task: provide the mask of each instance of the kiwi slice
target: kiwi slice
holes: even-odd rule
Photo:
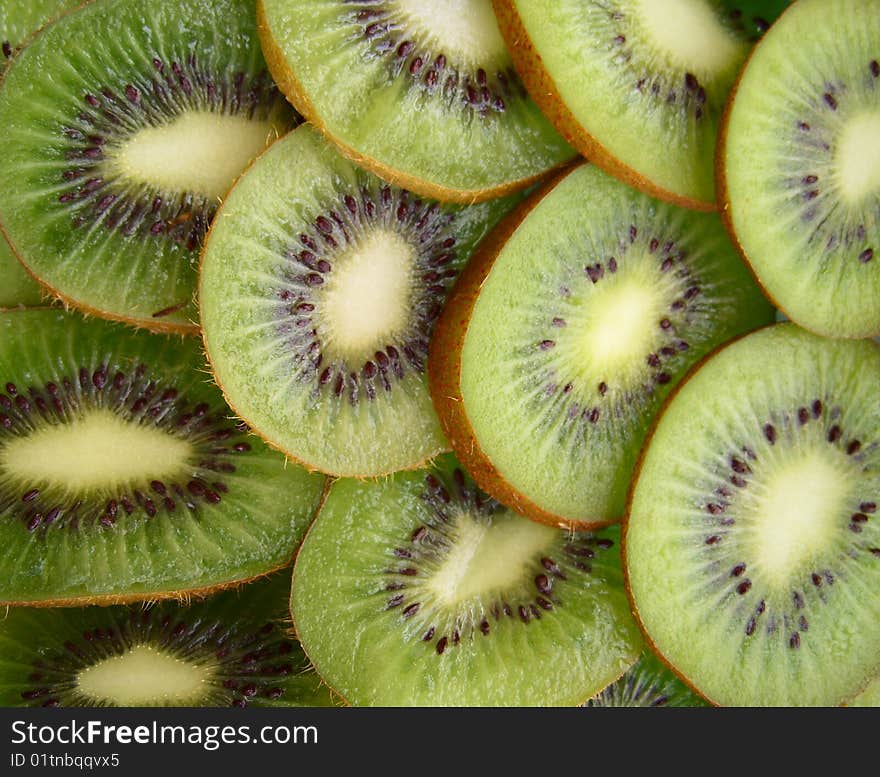
[[[718,163],[725,221],[762,286],[794,322],[820,334],[837,337],[865,337],[880,334],[880,121],[880,8],[875,0],[844,0],[832,4],[819,0],[801,0],[783,16],[757,46],[740,79],[724,127]]]
[[[28,37],[53,18],[82,4],[82,0],[5,0],[0,9],[0,74],[4,70],[6,61],[11,59]],[[17,260],[4,237],[0,233],[0,307],[11,307],[17,305],[39,305],[43,297],[39,284],[31,277]]]
[[[707,704],[683,683],[660,661],[651,652],[646,652],[639,659],[634,666],[619,679],[604,689],[583,706],[589,707],[703,707]]]
[[[0,162],[0,223],[19,259],[55,296],[90,313],[160,331],[196,331],[195,291],[198,251],[220,200],[249,161],[296,122],[295,115],[270,80],[256,37],[254,0],[198,0],[182,3],[171,0],[97,0],[47,26],[11,61],[0,91],[0,121],[6,146]]]
[[[514,69],[488,0],[259,0],[259,33],[272,74],[292,103],[352,160],[390,182],[427,197],[469,203],[503,195],[524,187],[575,155],[529,97]]]
[[[872,341],[827,341],[786,322],[760,331],[723,348],[690,376],[665,409],[646,448],[631,498],[624,549],[628,586],[636,614],[655,649],[692,687],[717,704],[741,706],[836,705],[853,696],[877,673],[880,656],[880,534],[876,514],[880,498],[880,410],[875,399],[880,375],[880,347]]]
[[[598,526],[619,520],[636,458],[650,422],[665,395],[695,361],[727,338],[772,321],[774,314],[730,244],[717,216],[683,209],[657,201],[622,184],[592,165],[583,165],[559,177],[523,204],[480,248],[454,288],[432,341],[429,368],[432,395],[445,431],[459,457],[485,491],[531,518],[551,524]]]
[[[846,706],[853,707],[880,707],[880,678],[873,678],[867,685],[864,690],[851,700]]]
[[[635,2],[604,0],[492,0],[517,69],[532,96],[561,133],[588,159],[627,183],[651,195],[692,209],[715,210],[714,153],[719,123],[727,96],[750,49],[749,38],[718,1],[706,0],[639,0]]]
[[[322,678],[349,702],[357,706],[555,706],[579,704],[616,679],[636,661],[642,646],[621,587],[619,537],[615,527],[600,534],[562,532],[524,519],[480,491],[449,454],[424,471],[401,473],[379,482],[335,481],[298,554],[293,576],[292,609],[298,637]]]
[[[729,21],[737,31],[747,36],[750,42],[755,43],[764,35],[776,19],[783,13],[793,0],[722,0],[721,4]]]
[[[207,382],[197,341],[166,337],[50,309],[21,309],[0,314],[0,585],[0,603],[50,606],[155,599],[209,590],[264,574],[289,562],[319,502],[325,479],[294,467],[232,420],[218,390]]]
[[[200,304],[205,343],[217,380],[237,414],[272,444],[308,466],[334,475],[371,476],[417,467],[448,447],[431,403],[425,376],[428,342],[450,286],[478,241],[516,202],[510,198],[469,206],[442,206],[385,183],[346,160],[312,128],[304,124],[267,152],[231,191],[205,246],[200,285]]]
[[[298,643],[289,633],[289,575],[282,574],[190,604],[161,603],[146,607],[120,606],[39,610],[21,607],[10,610],[0,622],[0,705],[7,707],[111,707],[331,706],[331,694],[311,669]]]

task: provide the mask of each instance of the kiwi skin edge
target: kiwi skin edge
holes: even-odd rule
[[[703,201],[683,196],[660,187],[615,157],[600,143],[583,128],[564,103],[554,81],[543,65],[542,58],[535,48],[515,7],[514,0],[491,0],[503,36],[513,60],[514,66],[530,95],[541,111],[566,141],[597,166],[617,179],[651,196],[687,209],[702,211],[714,211],[718,209],[717,203]]]
[[[667,667],[690,689],[713,706],[718,707],[723,706],[703,693],[661,652],[644,626],[632,594],[629,580],[627,558],[627,540],[633,497],[641,472],[645,456],[658,426],[671,402],[675,399],[679,392],[701,368],[716,355],[740,340],[762,330],[782,325],[796,327],[796,323],[778,322],[765,325],[748,332],[741,333],[715,348],[705,355],[691,367],[665,398],[661,407],[655,415],[638,456],[627,493],[624,515],[621,524],[621,546],[623,583],[633,617],[648,647],[661,662]]]
[[[334,478],[343,477],[358,480],[372,480],[393,475],[395,472],[386,472],[368,476],[336,473],[319,469],[309,462],[304,461],[263,435],[254,423],[240,413],[220,380],[214,367],[208,343],[208,336],[204,329],[200,328],[197,333],[201,336],[203,354],[205,358],[207,371],[212,381],[219,389],[234,418],[246,424],[252,433],[258,437],[270,448],[284,455],[287,460],[311,472],[326,475],[329,479],[327,489]],[[219,221],[225,202],[245,175],[270,149],[271,145],[254,158],[234,182],[210,225],[200,250],[198,281],[196,286],[197,306],[201,297],[203,266],[207,249],[214,227]],[[395,471],[408,471],[417,470],[429,465],[436,457],[450,451],[450,445],[431,453],[422,460],[400,470]],[[322,495],[316,516],[320,510],[326,498],[327,492]],[[291,132],[297,131],[295,127]]]
[[[727,183],[725,157],[730,117],[736,96],[740,86],[741,80],[755,53],[763,43],[766,36],[762,37],[752,49],[740,69],[739,73],[728,97],[720,123],[715,155],[716,198],[718,203],[721,221],[730,239],[759,288],[767,299],[788,318],[807,331],[822,337],[828,337],[827,332],[821,332],[794,320],[763,284],[752,264],[747,253],[739,240],[733,225],[732,208]],[[834,335],[838,339],[866,339],[861,336]],[[790,11],[795,4],[788,6],[780,18]],[[880,335],[880,331],[873,334]]]
[[[480,447],[468,418],[461,391],[461,351],[470,320],[481,288],[501,250],[526,217],[570,172],[586,162],[582,159],[558,172],[501,221],[479,246],[456,281],[438,320],[429,346],[428,367],[429,389],[443,429],[461,463],[483,490],[517,512],[537,522],[568,530],[593,530],[614,524],[616,520],[592,521],[577,521],[564,518],[540,507],[507,483]]]
[[[347,158],[358,166],[376,175],[392,185],[405,189],[419,196],[434,199],[444,203],[472,204],[502,197],[512,194],[542,180],[552,173],[552,169],[530,177],[487,189],[463,190],[436,184],[390,167],[353,149],[331,132],[321,120],[313,105],[286,60],[282,50],[272,37],[265,11],[263,0],[257,0],[257,30],[264,56],[270,73],[278,87],[295,109]],[[564,162],[555,169],[569,163]]]

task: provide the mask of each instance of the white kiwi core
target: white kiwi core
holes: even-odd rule
[[[845,199],[852,205],[859,205],[868,198],[880,194],[880,111],[871,111],[858,114],[849,119],[844,126],[837,144],[835,159],[840,191]]]
[[[109,154],[112,163],[127,179],[151,185],[161,190],[178,193],[189,192],[198,193],[213,201],[223,198],[241,173],[277,136],[277,129],[268,121],[251,120],[242,116],[221,114],[208,111],[192,111],[181,114],[168,124],[141,129]]]
[[[99,704],[123,707],[148,706],[178,706],[193,705],[205,694],[205,690],[213,675],[211,667],[188,662],[148,645],[136,645],[122,654],[107,658],[81,671],[76,678],[78,689],[85,697]]]
[[[108,410],[93,410],[64,424],[43,427],[25,436],[12,437],[0,450],[0,468],[5,474],[25,483],[47,483],[73,494],[102,489],[113,490],[143,479],[145,475],[159,480],[179,475],[193,456],[193,449],[190,443],[158,428],[126,421]]]

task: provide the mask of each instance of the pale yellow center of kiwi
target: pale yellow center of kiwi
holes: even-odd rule
[[[707,78],[723,70],[739,57],[744,45],[722,23],[717,12],[707,0],[636,0],[636,11],[642,27],[658,53],[675,65],[698,77]]]
[[[204,697],[214,674],[212,667],[189,662],[148,645],[136,645],[122,654],[107,658],[79,672],[76,678],[78,689],[85,697],[99,704],[124,707],[141,706],[174,706],[195,705],[199,699]]]
[[[426,585],[440,603],[450,605],[487,596],[513,587],[522,579],[523,569],[549,550],[558,538],[559,531],[513,514],[498,514],[488,523],[473,520],[467,515],[461,516],[456,525],[457,532],[454,544],[436,572],[431,576]]]
[[[559,333],[557,339],[571,355],[566,362],[572,369],[591,379],[602,377],[608,380],[612,389],[637,382],[644,373],[646,356],[659,348],[663,340],[663,332],[659,324],[667,309],[671,292],[665,278],[658,273],[655,267],[646,263],[637,263],[613,275],[607,273],[581,303],[579,314],[568,319],[568,326]]]
[[[110,163],[127,179],[151,185],[163,191],[178,193],[187,192],[199,193],[212,200],[218,200],[225,196],[234,182],[252,160],[262,152],[279,134],[271,122],[251,120],[242,116],[221,114],[208,111],[189,111],[181,114],[168,124],[141,129],[115,149],[108,152]]]
[[[867,111],[853,116],[845,123],[838,140],[835,156],[835,163],[841,194],[846,201],[854,205],[860,204],[873,195],[880,194],[880,111]]]
[[[489,58],[503,56],[506,50],[492,7],[491,0],[397,0],[392,4],[396,7],[395,16],[400,18],[404,29],[412,32],[419,41],[423,41],[428,49],[443,54],[457,63],[478,66]]]
[[[785,588],[795,573],[833,544],[835,535],[846,528],[846,509],[853,485],[852,465],[836,451],[818,450],[805,450],[795,458],[787,459],[769,474],[751,512],[745,517],[756,564],[763,578]]]
[[[414,247],[395,231],[379,230],[372,233],[347,253],[334,259],[332,271],[328,276],[322,290],[320,336],[326,352],[354,363],[371,358],[375,352],[394,342],[405,331],[413,302],[414,285],[413,268],[416,257]]]
[[[0,449],[0,469],[20,482],[30,484],[50,484],[71,493],[81,493],[99,489],[112,490],[144,479],[145,475],[158,480],[179,474],[193,454],[192,444],[158,428],[126,421],[109,410],[92,410],[63,424],[44,427],[25,436],[14,437]]]

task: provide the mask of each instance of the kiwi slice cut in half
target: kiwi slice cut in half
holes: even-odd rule
[[[325,479],[292,465],[234,421],[218,390],[206,380],[198,341],[158,335],[51,309],[20,309],[0,314],[0,567],[0,604],[68,605],[157,599],[210,590],[259,576],[289,563],[319,503]]]
[[[488,0],[259,0],[259,32],[266,58],[276,82],[300,112],[338,146],[351,160],[394,184],[437,200],[470,203],[507,194],[525,187],[577,154],[557,133],[530,98],[516,74]]]
[[[290,630],[288,603],[290,576],[283,573],[188,605],[166,602],[146,607],[124,606],[51,609],[13,608],[0,620],[0,705],[7,707],[225,707],[332,706],[331,694],[311,668]]]
[[[379,482],[336,480],[297,557],[293,575],[292,608],[297,634],[320,676],[349,702],[357,706],[559,706],[580,704],[617,678],[633,664],[643,648],[621,587],[619,537],[616,527],[598,534],[565,532],[524,519],[480,491],[449,454],[424,471],[401,473]]]
[[[692,209],[715,210],[714,155],[719,124],[727,96],[750,49],[748,38],[719,3],[708,0],[642,0],[623,2],[615,0],[492,0],[517,70],[534,99],[562,134],[582,155],[623,181],[651,195]]]
[[[670,670],[650,652],[646,652],[639,659],[634,666],[618,680],[611,684],[594,697],[586,702],[585,707],[707,707],[706,702],[689,688]]]
[[[725,222],[765,291],[793,321],[825,336],[861,338],[880,334],[880,118],[880,7],[875,0],[844,0],[830,4],[821,0],[801,0],[779,19],[755,49],[737,85],[724,126],[718,162]]]
[[[518,200],[509,198],[469,206],[439,205],[386,183],[347,160],[313,128],[304,124],[266,152],[238,183],[225,202],[205,246],[200,284],[200,305],[205,344],[217,380],[236,413],[269,442],[308,467],[343,476],[373,476],[419,466],[448,447],[431,402],[425,374],[429,338],[450,286],[476,244]]]
[[[644,631],[660,655],[685,681],[714,703],[730,706],[838,705],[855,694],[878,672],[880,656],[880,529],[876,513],[880,498],[880,414],[875,395],[880,376],[880,347],[872,341],[827,340],[787,323],[765,328],[721,349],[690,376],[664,410],[643,455],[625,524],[624,554],[629,593]]]
[[[663,397],[701,356],[732,336],[773,321],[774,313],[730,244],[716,214],[688,211],[641,194],[587,163],[560,176],[523,203],[481,246],[454,288],[432,339],[429,366],[432,395],[445,431],[458,456],[483,489],[521,513],[550,524],[596,527],[620,520],[624,511],[625,495],[640,446]]]
[[[157,331],[196,332],[195,289],[199,249],[220,200],[250,160],[295,123],[297,117],[270,80],[256,34],[254,0],[197,0],[185,3],[168,0],[97,0],[45,27],[9,64],[0,92],[0,121],[6,146],[0,162],[0,224],[20,260],[57,298],[100,317],[125,321]]]

